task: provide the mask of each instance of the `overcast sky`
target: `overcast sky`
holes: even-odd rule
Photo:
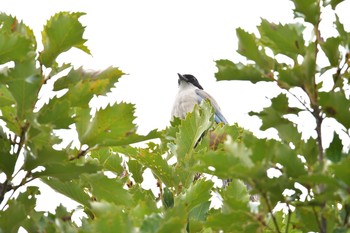
[[[218,102],[225,116],[231,124],[236,123],[246,128],[257,129],[259,125],[257,119],[246,115],[250,110],[260,110],[269,103],[265,96],[271,97],[276,94],[270,85],[253,85],[246,82],[216,82],[213,74],[217,71],[214,60],[223,59],[229,59],[237,63],[242,58],[235,53],[238,44],[234,29],[239,27],[254,33],[262,17],[273,22],[287,23],[293,21],[292,3],[287,0],[222,0],[210,1],[198,0],[192,1],[188,0],[166,1],[162,0],[118,1],[103,1],[63,0],[57,1],[39,0],[16,0],[6,1],[0,0],[1,11],[13,15],[22,20],[33,29],[38,39],[44,24],[52,15],[60,11],[78,11],[87,13],[80,20],[87,27],[84,36],[93,56],[89,56],[78,50],[72,50],[59,57],[59,61],[72,62],[76,67],[83,66],[87,69],[99,70],[114,65],[129,74],[120,80],[111,96],[111,100],[126,101],[136,104],[136,112],[140,133],[146,133],[155,128],[161,129],[169,125],[171,110],[177,90],[177,73],[189,73],[195,75],[201,84]],[[346,15],[345,9],[350,9],[350,0],[342,6],[341,17]]]
[[[231,124],[238,122],[241,126],[257,128],[257,120],[246,115],[251,109],[260,109],[269,102],[265,99],[266,93],[255,86],[244,82],[235,83],[231,82],[215,82],[214,74],[216,70],[214,61],[223,58],[238,61],[239,56],[235,55],[237,44],[235,29],[240,27],[253,32],[261,17],[276,22],[290,22],[292,18],[292,4],[288,0],[200,1],[117,1],[35,1],[1,1],[1,11],[12,14],[22,20],[34,30],[39,40],[44,23],[57,11],[75,11],[86,12],[85,16],[81,17],[81,22],[87,27],[84,36],[88,41],[87,46],[91,49],[92,57],[77,50],[72,50],[59,57],[59,61],[71,62],[77,67],[82,65],[87,69],[101,69],[111,66],[116,66],[129,75],[120,80],[111,98],[136,104],[137,123],[140,133],[146,133],[155,128],[163,128],[169,124],[171,109],[177,90],[177,73],[189,73],[196,76],[206,91],[216,98],[225,116]]]

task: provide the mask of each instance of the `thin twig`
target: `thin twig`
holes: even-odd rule
[[[31,172],[26,171],[28,172],[27,173],[20,183],[16,186],[14,186],[12,190],[13,190],[13,191],[7,200],[10,200],[19,188],[28,183],[32,181],[37,178],[31,176]],[[1,210],[2,212],[7,205],[6,203],[2,208]]]
[[[286,204],[288,208],[288,216],[286,226],[285,232],[287,233],[288,231],[291,218],[292,213],[289,203],[286,203]]]
[[[320,230],[320,232],[324,232],[323,229],[322,225],[320,221],[314,206],[312,206],[312,208],[316,221],[318,226]]]
[[[311,113],[312,113],[313,110],[302,101],[293,93],[289,90],[285,90],[296,99],[303,105],[305,109]]]
[[[281,232],[278,225],[276,218],[273,213],[273,210],[267,196],[265,192],[264,193],[263,191],[262,196],[266,203],[268,210],[271,215],[273,222],[277,232],[280,233],[281,233]]]

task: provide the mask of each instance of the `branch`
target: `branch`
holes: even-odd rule
[[[13,191],[7,200],[7,201],[11,199],[17,190],[24,185],[32,181],[37,178],[32,177],[32,173],[28,171],[27,172],[25,176],[22,180],[19,185],[12,187]],[[2,207],[1,211],[3,211],[7,204],[6,204]]]

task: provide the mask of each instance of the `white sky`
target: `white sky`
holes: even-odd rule
[[[38,38],[45,22],[55,13],[59,11],[79,11],[88,13],[81,17],[81,21],[86,27],[84,38],[88,39],[87,46],[91,49],[92,57],[77,50],[69,51],[59,58],[59,61],[71,62],[77,66],[83,66],[88,69],[101,69],[111,66],[117,66],[129,75],[120,80],[111,98],[136,103],[136,122],[139,126],[140,133],[146,133],[155,128],[163,128],[169,124],[171,109],[177,90],[177,73],[189,73],[194,75],[198,78],[204,89],[216,98],[225,116],[230,123],[239,122],[242,126],[257,128],[257,121],[245,114],[253,109],[260,109],[269,102],[263,97],[267,94],[246,82],[235,83],[231,82],[215,82],[214,74],[216,70],[214,60],[226,58],[236,61],[235,51],[237,47],[237,40],[235,34],[235,28],[240,27],[253,32],[261,17],[276,22],[287,22],[292,20],[292,5],[288,0],[202,1],[189,1],[185,0],[175,1],[86,1],[76,0],[74,1],[1,1],[1,11],[12,14],[21,19],[34,30]]]
[[[112,99],[122,100],[136,104],[137,123],[141,133],[146,133],[155,128],[163,128],[169,124],[171,109],[177,90],[177,73],[189,73],[195,75],[205,90],[211,94],[218,102],[225,116],[231,124],[236,122],[240,125],[252,129],[257,129],[259,125],[258,120],[247,115],[250,110],[260,110],[270,102],[264,97],[276,95],[274,91],[266,85],[252,85],[246,82],[216,82],[214,75],[216,69],[214,61],[220,59],[229,59],[236,62],[242,58],[235,53],[238,43],[235,33],[236,28],[240,27],[252,33],[262,18],[275,22],[287,23],[293,21],[292,3],[287,0],[218,0],[214,1],[196,0],[191,1],[187,0],[167,1],[162,0],[116,1],[104,1],[62,0],[58,1],[38,0],[14,0],[8,1],[0,0],[1,11],[13,15],[22,20],[33,29],[38,39],[44,24],[55,13],[61,11],[78,11],[88,13],[81,17],[81,21],[86,27],[84,38],[88,40],[87,45],[91,49],[92,57],[77,50],[70,51],[59,58],[60,61],[71,62],[77,67],[82,65],[87,69],[101,69],[111,66],[116,66],[129,75],[121,79],[113,93]],[[350,0],[343,7],[342,16],[346,15],[345,9],[350,9]]]

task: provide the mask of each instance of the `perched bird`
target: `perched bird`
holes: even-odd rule
[[[214,118],[217,123],[223,122],[225,124],[229,123],[227,121],[221,112],[220,108],[214,98],[204,91],[202,86],[200,85],[198,81],[193,75],[187,74],[182,75],[178,74],[179,77],[178,82],[178,87],[179,85],[178,92],[173,106],[172,113],[172,117],[185,118],[187,113],[192,111],[195,105],[201,103],[201,101],[208,99],[213,107],[215,112],[214,114]]]
[[[215,112],[214,115],[214,119],[216,123],[224,122],[222,123],[229,124],[221,112],[220,108],[214,98],[204,91],[202,86],[200,85],[198,81],[193,75],[187,74],[182,75],[178,74],[179,77],[178,82],[178,86],[179,86],[177,95],[173,106],[172,113],[172,117],[185,118],[187,113],[192,111],[195,105],[201,103],[201,101],[208,99],[213,107]],[[214,148],[217,146],[218,137],[223,137],[210,132],[209,131],[211,140],[210,146]],[[230,181],[230,179],[226,180],[223,180],[223,187],[226,187]]]

